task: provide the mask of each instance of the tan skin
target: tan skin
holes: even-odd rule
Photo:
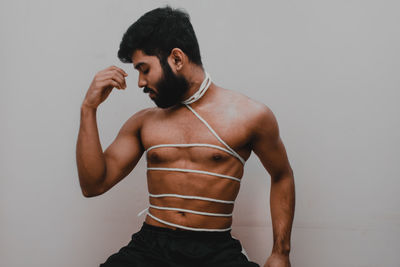
[[[205,143],[223,146],[219,142],[193,113],[181,104],[166,109],[150,108],[137,112],[124,124],[113,143],[103,152],[99,138],[96,119],[96,109],[108,96],[114,88],[126,89],[125,77],[128,75],[120,68],[112,66],[97,73],[81,106],[81,122],[77,145],[77,162],[80,185],[84,196],[91,197],[103,194],[129,174],[134,168],[146,149],[157,144]],[[270,198],[274,240],[273,250],[264,267],[290,267],[289,257],[291,228],[294,214],[295,196],[293,175],[284,146],[279,136],[279,131],[276,119],[268,107],[241,94],[219,87],[212,83],[205,95],[191,105],[213,128],[224,141],[246,160],[253,150],[272,177]],[[239,192],[240,182],[203,174],[162,171],[147,171],[148,191],[153,194],[161,194],[165,193],[200,196],[226,200],[234,200]],[[238,159],[220,150],[206,147],[195,147],[183,148],[170,147],[151,150],[147,153],[148,167],[165,167],[203,170],[243,178],[243,166]],[[233,217],[215,217],[176,211],[161,210],[150,208],[150,212],[159,218],[169,222],[196,228],[214,228],[223,229],[231,226]],[[175,74],[185,76],[191,86],[182,101],[196,92],[204,78],[204,73],[202,68],[190,62],[185,54],[179,48],[174,48],[168,58],[168,62]],[[134,51],[132,61],[139,74],[138,87],[148,86],[157,94],[156,84],[163,72],[157,57],[147,55],[140,51]],[[150,197],[150,203],[160,206],[181,208],[214,213],[231,213],[234,205],[198,200],[191,200],[171,197],[157,198]],[[147,216],[146,223],[156,226],[174,228],[163,224]]]

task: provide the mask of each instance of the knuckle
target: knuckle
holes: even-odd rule
[[[113,70],[112,75],[114,77],[118,75],[117,72],[118,71]]]
[[[104,80],[101,76],[97,76],[95,79],[95,83],[98,83],[103,81]]]

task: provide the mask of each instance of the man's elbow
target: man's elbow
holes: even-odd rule
[[[89,198],[95,197],[99,195],[101,195],[101,194],[88,191],[84,190],[82,190],[82,193],[84,197]]]
[[[95,197],[104,194],[102,193],[106,192],[99,187],[86,187],[81,185],[81,190],[84,197],[89,198]]]
[[[286,168],[286,169],[272,175],[271,176],[272,181],[277,182],[286,179],[294,179],[294,175],[293,171],[291,167]]]

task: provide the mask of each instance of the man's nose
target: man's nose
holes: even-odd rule
[[[139,75],[138,80],[138,87],[141,88],[146,86],[147,84],[146,80],[141,76],[143,75]]]

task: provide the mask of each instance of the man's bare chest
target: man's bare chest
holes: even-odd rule
[[[178,159],[183,156],[195,160],[199,160],[208,159],[216,161],[223,161],[230,156],[213,148],[210,146],[227,147],[221,142],[225,142],[231,148],[238,153],[246,160],[250,154],[250,150],[249,145],[251,133],[246,124],[246,120],[238,115],[238,111],[230,109],[226,110],[216,109],[196,111],[200,118],[188,109],[184,107],[176,112],[161,112],[146,120],[141,131],[141,138],[143,146],[147,150],[159,145],[181,145],[164,149],[151,150],[148,154],[148,159],[162,162],[174,159]],[[206,150],[207,146],[195,146],[185,147],[185,144],[206,144],[210,145]]]

